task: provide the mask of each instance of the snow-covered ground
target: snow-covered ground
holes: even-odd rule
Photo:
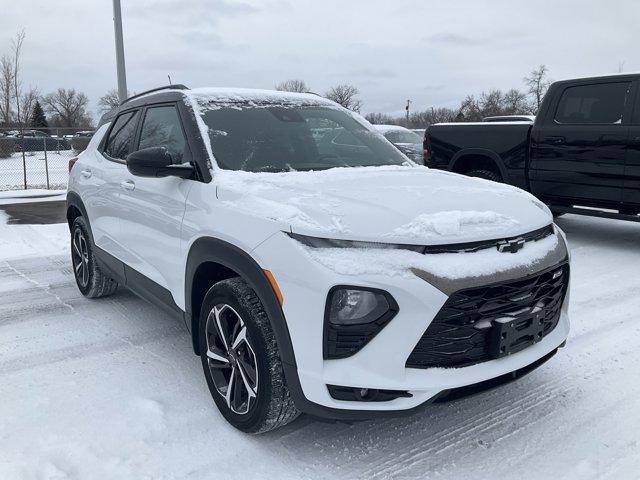
[[[0,205],[17,204],[32,203],[37,202],[65,200],[67,191],[59,189],[56,190],[52,189],[30,189],[24,190],[14,190],[0,191]]]
[[[523,479],[636,479],[640,470],[640,273],[640,224],[570,216],[557,220],[567,233],[573,256],[571,311],[573,325],[568,344],[550,362],[515,383],[454,403],[432,405],[409,417],[383,419],[352,424],[319,422],[303,417],[283,429],[260,437],[246,436],[229,427],[215,409],[184,326],[168,318],[162,312],[124,291],[104,300],[86,300],[77,292],[69,265],[66,225],[8,226],[0,222],[0,479],[317,479],[354,478]]]
[[[68,161],[77,155],[71,150],[62,150],[47,152],[47,162],[45,162],[45,152],[25,152],[24,162],[26,166],[27,188],[46,188],[47,168],[49,173],[49,188],[66,188],[68,180]],[[0,158],[0,191],[24,188],[24,169],[22,153],[15,153],[9,158],[4,159]]]

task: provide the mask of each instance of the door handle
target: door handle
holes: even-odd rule
[[[86,178],[90,178],[92,175],[92,171],[90,170],[82,170],[81,173],[82,176]]]
[[[561,136],[552,136],[544,138],[544,142],[547,143],[555,145],[565,144],[565,137]]]
[[[120,185],[123,189],[131,191],[135,189],[135,184],[132,180],[121,181]]]

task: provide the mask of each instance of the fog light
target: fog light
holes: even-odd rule
[[[338,386],[334,385],[327,385],[328,390],[331,397],[336,400],[347,401],[370,402],[382,402],[391,401],[400,398],[411,398],[412,395],[409,391],[397,390],[371,389],[358,387]]]
[[[388,301],[382,293],[375,292],[364,290],[342,288],[334,290],[332,295],[329,319],[331,323],[338,325],[350,325],[370,323],[378,319],[388,312],[390,308]]]
[[[343,285],[338,285],[331,288],[327,296],[324,318],[323,347],[323,358],[327,360],[346,358],[358,352],[371,340],[392,320],[399,310],[399,306],[392,296],[386,291],[373,288]],[[352,395],[358,396],[360,392],[354,391]]]

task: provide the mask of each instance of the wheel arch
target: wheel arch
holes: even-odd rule
[[[91,235],[91,241],[93,238],[90,221],[87,214],[86,209],[82,200],[78,194],[74,192],[68,192],[66,202],[66,216],[69,227],[71,229],[73,222],[78,216],[82,216],[85,220],[90,237]]]
[[[246,281],[257,294],[267,313],[279,347],[282,363],[289,367],[295,367],[296,363],[290,336],[282,308],[274,291],[264,271],[250,255],[235,245],[213,237],[203,237],[196,240],[192,245],[188,253],[185,277],[185,319],[191,334],[194,352],[199,355],[199,332],[198,325],[203,298],[210,287],[218,281],[235,276],[239,276]],[[290,369],[285,368],[285,373]]]
[[[471,149],[464,149],[457,152],[451,160],[448,169],[453,172],[462,174],[467,173],[473,170],[482,169],[489,169],[495,171],[501,175],[503,182],[510,183],[509,175],[500,156],[491,150],[479,148],[473,148]]]

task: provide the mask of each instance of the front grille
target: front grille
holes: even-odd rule
[[[468,366],[502,356],[495,348],[495,338],[496,324],[510,318],[516,322],[534,315],[541,323],[540,336],[536,341],[550,333],[556,326],[560,317],[561,307],[566,293],[569,276],[569,266],[565,263],[524,279],[465,289],[452,294],[431,323],[406,361],[406,368],[459,367]],[[521,349],[528,345],[521,345]]]
[[[503,239],[497,239],[446,245],[440,245],[426,246],[423,253],[428,254],[451,253],[469,253],[491,248],[496,248],[501,241],[520,239],[524,242],[538,241],[547,237],[554,233],[554,229],[552,224],[522,235],[518,237],[514,237]]]

